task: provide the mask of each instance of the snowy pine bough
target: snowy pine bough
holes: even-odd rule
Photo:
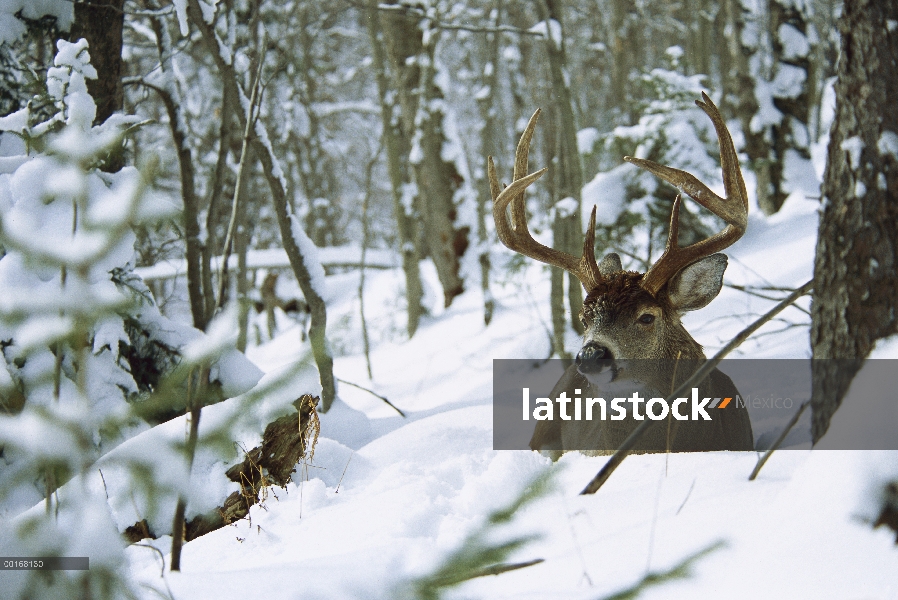
[[[116,470],[130,496],[127,514],[116,514],[122,507],[109,502],[109,490],[96,461],[150,425],[183,410],[185,370],[206,365],[219,399],[237,395],[254,386],[262,373],[233,348],[229,325],[211,328],[209,336],[161,315],[144,283],[133,273],[135,236],[130,226],[174,215],[178,207],[146,191],[153,165],[140,170],[129,166],[112,175],[97,168],[130,127],[140,125],[135,118],[117,116],[94,128],[96,107],[86,88],[86,79],[96,77],[84,39],[74,43],[59,40],[56,58],[47,78],[47,91],[58,111],[48,120],[35,123],[28,107],[0,120],[0,129],[21,138],[20,154],[0,158],[0,241],[5,252],[0,262],[0,348],[3,354],[0,371],[0,512],[6,523],[0,534],[0,556],[90,556],[90,571],[57,572],[50,580],[32,571],[5,571],[4,595],[8,597],[74,598],[89,590],[91,597],[118,597],[127,591],[121,530],[132,509],[146,518],[171,522],[170,498],[183,491],[189,478],[180,448],[163,443],[152,452],[120,452],[118,462],[106,461],[107,471]],[[233,321],[233,311],[226,311],[223,321]]]

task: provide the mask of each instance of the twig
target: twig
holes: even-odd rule
[[[162,563],[161,572],[160,576],[164,579],[165,569],[165,561],[164,554],[159,549],[154,546],[147,544],[139,543],[135,543],[134,546],[137,546],[149,548],[153,550],[159,554]]]
[[[365,189],[362,206],[362,246],[360,260],[360,274],[358,291],[360,316],[362,329],[363,347],[369,380],[373,379],[370,351],[370,344],[364,306],[364,296],[367,248],[369,241],[368,210],[372,194],[373,172],[384,144],[381,143],[377,151],[366,166],[365,181]]]
[[[723,284],[727,287],[741,291],[749,295],[772,301],[777,301],[781,298],[774,297],[754,291],[749,287],[731,284]],[[795,308],[810,316],[810,312],[802,307],[795,305]]]
[[[104,475],[103,474],[101,469],[97,469],[101,477],[102,483],[103,481],[104,491],[108,502],[109,498],[108,490]]]
[[[622,254],[636,261],[646,270],[650,267],[651,263],[647,260],[639,256],[620,247],[616,246],[612,246],[611,249],[618,253]],[[649,239],[651,240],[651,236]]]
[[[561,499],[564,506],[564,511],[567,518],[569,528],[572,540],[580,562],[583,573],[582,579],[585,579],[590,587],[593,587],[593,582],[588,572],[587,564],[581,546],[577,537],[575,528],[564,497],[562,494]]]
[[[352,451],[341,475],[341,477],[335,489],[335,493],[339,493],[339,488],[342,483],[343,479],[348,468],[348,466],[354,453],[354,451]]]
[[[712,372],[728,353],[740,345],[757,330],[779,313],[807,293],[813,288],[814,281],[811,279],[766,313],[743,330],[709,360],[671,394],[666,400],[668,404],[695,384],[701,381]],[[656,421],[646,420],[637,427],[624,441],[598,473],[581,492],[582,495],[595,493],[605,482]]]
[[[470,579],[486,576],[497,575],[507,572],[524,568],[538,564],[543,563],[545,559],[540,558],[518,563],[502,563],[490,566],[476,572],[470,576]]]
[[[339,378],[335,378],[337,382],[343,383],[362,390],[367,392],[382,400],[384,402],[399,413],[402,417],[406,417],[405,413],[393,404],[385,397],[369,389],[362,386]]]
[[[693,479],[693,481],[683,501],[675,514],[676,515],[678,515],[690,497],[695,485],[696,479]]]
[[[761,469],[770,457],[774,451],[778,449],[785,439],[787,435],[797,422],[807,406],[810,404],[810,400],[806,400],[799,408],[784,428],[773,444],[759,459],[748,479],[750,481],[754,481]]]
[[[769,285],[742,285],[726,283],[724,285],[731,288],[743,291],[753,290],[768,291],[791,292],[795,291],[795,288],[789,287]],[[770,298],[772,299],[779,300],[779,298]]]
[[[238,215],[238,210],[243,180],[246,176],[246,170],[248,158],[249,146],[256,118],[253,113],[260,101],[259,96],[259,90],[264,62],[264,50],[266,45],[264,41],[260,46],[259,63],[253,81],[250,101],[247,114],[238,169],[230,218],[223,249],[219,275],[219,290],[213,315],[223,306],[225,293],[227,288],[228,268],[229,257],[231,253]]]

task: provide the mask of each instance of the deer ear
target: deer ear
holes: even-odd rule
[[[691,311],[703,308],[713,300],[719,293],[722,287],[722,278],[727,265],[727,256],[719,253],[701,259],[683,268],[674,276],[668,284],[667,292],[668,298],[674,308],[679,311]]]

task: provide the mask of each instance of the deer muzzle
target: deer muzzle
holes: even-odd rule
[[[577,354],[575,361],[579,371],[583,374],[593,374],[598,373],[612,366],[613,358],[611,351],[606,347],[594,342],[586,342]]]

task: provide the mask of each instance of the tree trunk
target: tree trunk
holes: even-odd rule
[[[250,304],[249,299],[249,291],[251,287],[247,265],[248,244],[252,236],[252,225],[246,217],[245,209],[240,215],[235,238],[235,247],[237,258],[236,287],[236,297],[238,304],[238,335],[235,348],[242,353],[246,351],[248,339],[249,313]]]
[[[443,93],[436,81],[436,45],[439,38],[439,30],[430,30],[426,37],[427,43],[422,42],[420,57],[422,63],[418,90],[421,95],[414,121],[416,127],[413,144],[417,143],[420,151],[416,157],[414,145],[411,158],[423,208],[424,237],[443,289],[445,307],[449,307],[455,297],[464,292],[464,283],[460,273],[460,258],[468,247],[469,227],[455,228],[454,223],[457,214],[454,197],[463,180],[454,163],[443,159],[443,150],[447,143],[443,122],[445,115],[443,111]]]
[[[582,169],[577,142],[575,117],[570,89],[565,78],[565,56],[563,35],[556,39],[552,27],[546,27],[549,35],[546,46],[551,82],[552,116],[556,132],[556,154],[552,162],[557,166],[553,179],[555,193],[552,199],[555,206],[553,228],[553,247],[578,257],[583,249],[583,238],[581,212]],[[569,356],[563,346],[567,324],[563,311],[564,303],[558,299],[564,294],[561,270],[553,268],[551,299],[555,345],[557,354],[566,360]],[[567,298],[571,324],[575,331],[582,334],[582,326],[577,316],[582,305],[582,286],[577,278],[567,273]],[[562,23],[560,0],[545,0],[544,13],[546,19]]]
[[[87,80],[87,87],[97,106],[95,124],[101,124],[113,113],[122,109],[123,104],[122,75],[122,52],[124,17],[124,0],[84,0],[74,4],[74,22],[69,33],[71,42],[83,37],[88,41],[91,64],[97,69],[98,79]]]
[[[218,225],[219,209],[224,191],[225,182],[230,169],[227,159],[232,141],[234,104],[238,99],[230,97],[233,90],[230,86],[222,86],[222,102],[220,112],[221,121],[219,127],[219,147],[217,153],[217,158],[210,185],[209,201],[206,218],[206,238],[202,253],[203,291],[203,298],[207,319],[211,317],[215,311],[216,299],[213,269],[211,259],[220,249],[221,242],[216,230]]]
[[[308,119],[308,132],[297,139],[303,151],[297,151],[303,192],[308,203],[308,212],[305,218],[305,229],[315,245],[319,247],[339,245],[342,241],[339,234],[336,211],[333,206],[334,194],[332,185],[331,170],[325,162],[326,152],[322,146],[321,127],[315,104],[321,99],[318,90],[320,71],[316,64],[315,50],[316,38],[313,30],[315,17],[311,10],[318,8],[312,3],[301,3],[297,8],[298,25],[296,37],[299,58],[297,70],[301,84],[295,87]]]
[[[419,24],[420,18],[392,11],[384,15],[387,46],[394,78],[394,84],[401,108],[400,124],[402,128],[403,156],[411,166],[411,172],[406,174],[406,212],[410,203],[421,224],[418,240],[419,254],[424,247],[434,263],[444,294],[444,304],[448,307],[456,296],[465,291],[459,270],[459,259],[468,246],[468,227],[455,229],[456,208],[454,202],[454,193],[461,185],[462,179],[453,163],[442,159],[446,138],[443,128],[443,94],[436,81],[435,46],[439,37],[439,31],[431,28],[426,37]]]
[[[825,433],[850,384],[876,340],[896,333],[898,302],[898,126],[898,88],[893,81],[898,62],[898,36],[889,32],[885,24],[898,22],[898,3],[869,0],[846,0],[839,26],[843,41],[836,87],[837,107],[828,150],[827,168],[823,185],[823,205],[815,261],[815,288],[812,316],[811,341],[814,359],[846,359],[814,362],[812,405],[813,417],[812,435],[816,443]]]
[[[94,124],[100,124],[106,121],[113,113],[122,109],[123,105],[122,70],[122,54],[124,19],[124,0],[85,0],[74,4],[75,18],[69,33],[69,38],[72,42],[84,37],[88,41],[91,64],[95,67],[98,75],[97,79],[87,79],[87,88],[96,103],[97,109]],[[100,168],[107,172],[118,172],[125,165],[124,148],[120,143],[111,153]]]
[[[730,38],[730,59],[734,68],[732,77],[735,96],[734,107],[740,121],[745,140],[744,150],[748,156],[750,165],[756,176],[756,195],[759,206],[767,212],[775,203],[772,197],[770,144],[762,129],[754,127],[752,122],[760,108],[755,93],[755,86],[760,75],[757,64],[759,60],[758,36],[755,32],[759,26],[756,18],[751,9],[746,7],[743,0],[726,0],[728,26],[734,33]]]
[[[410,210],[403,201],[403,186],[406,181],[403,156],[407,156],[407,145],[402,138],[402,129],[396,117],[396,105],[393,99],[395,95],[391,94],[386,69],[387,58],[383,48],[384,41],[381,32],[381,22],[376,0],[369,0],[367,11],[367,19],[368,31],[372,46],[375,72],[381,109],[384,145],[386,150],[388,172],[390,180],[394,212],[397,225],[397,234],[406,286],[407,312],[407,332],[410,339],[415,334],[424,310],[422,306],[423,288],[420,277],[419,262],[420,258],[415,240],[415,226]]]
[[[482,160],[487,156],[498,156],[500,146],[496,143],[499,96],[496,91],[500,61],[500,34],[492,33],[487,36],[483,71],[480,84],[481,88],[476,95],[482,121],[480,135]],[[477,194],[477,235],[479,250],[478,260],[480,265],[481,284],[484,306],[484,323],[489,326],[495,307],[495,303],[490,288],[491,261],[490,256],[490,240],[487,231],[486,223],[492,212],[490,194]],[[495,28],[502,22],[503,0],[495,0],[492,10],[492,23]],[[487,190],[489,185],[485,175],[485,170],[481,168],[476,171],[478,175],[475,187],[476,191]]]
[[[780,122],[771,126],[770,134],[772,139],[771,174],[772,193],[768,196],[769,205],[760,205],[765,214],[771,214],[779,210],[791,191],[787,186],[784,169],[788,153],[794,152],[804,159],[810,159],[810,145],[809,132],[811,91],[814,87],[812,80],[814,76],[809,58],[813,52],[812,39],[816,39],[816,35],[810,35],[808,15],[794,3],[784,0],[771,0],[769,4],[774,71],[771,77],[774,86],[773,105],[783,114]],[[777,85],[778,81],[792,81],[792,85]]]
[[[168,89],[154,87],[165,107],[168,116],[170,129],[177,153],[183,206],[183,217],[188,296],[194,327],[204,331],[211,314],[207,313],[204,298],[202,260],[203,245],[200,240],[199,209],[199,199],[195,190],[195,173],[191,150],[187,144],[187,134],[182,128],[184,121],[182,117],[180,96],[173,76],[168,76]],[[157,45],[160,57],[170,57],[172,46],[165,23],[158,19],[152,19],[152,26],[157,38]],[[161,69],[173,69],[172,65],[162,62]]]
[[[630,116],[630,73],[636,63],[636,56],[633,52],[633,46],[638,45],[630,31],[630,12],[635,10],[631,2],[624,0],[611,0],[610,37],[609,51],[613,61],[611,73],[611,93],[610,98],[612,105],[620,115]]]

